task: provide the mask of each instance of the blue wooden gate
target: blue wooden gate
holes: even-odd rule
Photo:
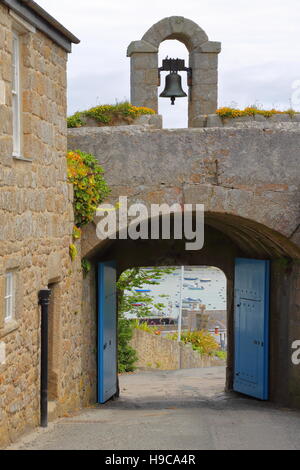
[[[241,393],[263,400],[268,400],[269,339],[269,277],[270,265],[269,261],[248,259],[237,259],[235,269],[235,360],[234,383],[234,390]]]
[[[98,264],[98,403],[104,403],[117,394],[117,348],[116,344],[117,332],[116,279],[116,266],[114,262],[107,262]]]

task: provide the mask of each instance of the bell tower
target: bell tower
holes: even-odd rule
[[[189,52],[189,65],[183,69],[170,70],[169,81],[165,89],[166,97],[172,98],[172,89],[179,90],[181,85],[180,78],[176,73],[180,70],[187,70],[188,76],[189,92],[188,90],[189,127],[200,127],[200,115],[214,114],[218,106],[218,55],[221,51],[221,43],[209,41],[205,32],[196,23],[183,17],[174,16],[163,19],[151,27],[145,34],[141,40],[131,42],[127,51],[127,55],[131,60],[131,103],[136,106],[143,106],[151,108],[158,112],[158,87],[160,83],[160,71],[165,69],[158,64],[158,53],[160,44],[164,41],[170,39],[177,40],[185,44]],[[177,96],[185,96],[181,94],[182,89]],[[177,79],[171,75],[177,75]]]

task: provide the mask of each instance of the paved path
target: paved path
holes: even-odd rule
[[[85,410],[79,414],[63,419],[51,424],[48,430],[39,430],[23,439],[11,449],[34,450],[72,449],[81,450],[97,449],[110,450],[143,450],[262,449],[300,449],[300,412],[276,408],[269,404],[246,398],[240,395],[223,393],[225,378],[225,370],[221,367],[212,368],[165,372],[143,372],[120,376],[121,397],[118,401],[110,402],[105,405]]]

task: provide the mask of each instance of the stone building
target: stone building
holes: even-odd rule
[[[36,426],[39,422],[40,368],[40,316],[38,304],[38,290],[51,286],[53,290],[53,311],[50,340],[51,359],[50,364],[50,391],[53,399],[60,394],[64,379],[57,381],[56,364],[63,353],[66,362],[71,361],[67,356],[69,350],[70,330],[68,315],[75,319],[73,306],[78,300],[72,288],[72,278],[75,268],[71,264],[69,253],[73,227],[72,192],[66,181],[66,72],[67,58],[73,44],[79,40],[33,1],[1,0],[0,5],[0,261],[0,446],[8,443],[26,429]],[[65,341],[60,344],[57,340],[58,333]],[[76,374],[71,365],[70,374]]]
[[[94,267],[84,282],[83,316],[95,322],[96,298],[105,297],[104,288],[96,283],[95,271],[114,260],[117,275],[128,268],[152,266],[213,266],[222,270],[227,278],[227,323],[228,331],[227,390],[237,390],[242,379],[251,393],[260,387],[260,396],[274,403],[300,408],[299,342],[300,334],[300,240],[299,185],[300,113],[277,114],[271,117],[253,116],[223,120],[216,114],[218,89],[217,72],[217,58],[221,48],[219,43],[209,41],[204,31],[192,21],[182,17],[170,17],[162,20],[151,27],[141,40],[130,44],[127,53],[131,61],[131,100],[134,104],[157,108],[158,98],[158,49],[161,42],[171,39],[183,42],[189,50],[193,73],[189,93],[189,129],[161,129],[161,122],[114,128],[85,127],[69,130],[69,147],[93,153],[104,168],[107,181],[112,189],[110,201],[113,205],[126,195],[128,206],[141,203],[148,210],[142,214],[150,226],[155,218],[151,216],[151,204],[176,204],[181,216],[183,204],[204,205],[204,247],[200,250],[186,251],[185,240],[169,239],[125,239],[123,229],[120,236],[108,241],[96,235],[97,219],[85,229],[82,239],[82,255],[90,260]],[[258,288],[264,284],[257,275],[242,276],[237,268],[241,259],[248,264],[250,274],[252,266],[268,266],[270,278],[265,294],[257,296]],[[238,320],[244,314],[252,328],[238,328]],[[108,355],[107,344],[113,344],[114,337],[98,345]],[[245,341],[240,336],[241,331],[249,334]],[[263,366],[264,370],[259,379],[255,375]],[[239,287],[245,278],[247,287]],[[251,316],[250,308],[259,313]],[[103,375],[100,368],[98,377],[102,379]]]
[[[51,287],[52,293],[49,320],[49,392],[51,416],[55,417],[97,401],[97,391],[102,372],[97,361],[101,351],[108,351],[116,341],[116,331],[109,331],[114,336],[105,343],[96,340],[99,316],[97,301],[103,293],[96,280],[99,263],[115,261],[117,275],[133,266],[194,265],[216,266],[224,272],[228,280],[227,298],[228,342],[227,389],[232,390],[236,374],[235,319],[237,314],[235,258],[268,261],[271,267],[270,293],[269,344],[254,344],[267,350],[269,401],[300,408],[299,364],[292,359],[293,349],[300,336],[300,262],[299,169],[300,115],[278,115],[268,119],[249,118],[226,122],[213,114],[217,106],[217,58],[221,48],[219,43],[209,41],[205,32],[194,23],[181,17],[166,18],[152,27],[141,40],[130,44],[128,51],[132,66],[131,91],[133,104],[156,108],[158,84],[157,56],[159,44],[166,39],[177,39],[188,47],[194,82],[189,89],[189,129],[162,129],[159,116],[128,127],[87,127],[69,130],[68,148],[79,149],[95,155],[105,170],[105,176],[112,190],[109,202],[115,204],[120,196],[128,196],[128,203],[142,203],[148,208],[153,204],[203,204],[205,208],[205,243],[202,250],[186,251],[185,240],[145,240],[117,239],[107,241],[96,236],[97,217],[84,231],[77,259],[72,262],[69,255],[73,227],[72,190],[66,181],[66,55],[78,40],[32,1],[0,0],[0,297],[0,446],[4,446],[23,432],[40,424],[40,314],[37,296],[40,289]],[[91,261],[92,269],[83,281],[81,272],[81,255]],[[112,366],[110,371],[117,383],[117,368]]]

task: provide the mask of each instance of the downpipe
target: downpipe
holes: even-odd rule
[[[41,362],[40,393],[41,391],[40,400],[40,426],[44,428],[48,427],[48,317],[50,298],[51,294],[51,290],[47,289],[40,291],[38,295],[39,299],[39,304],[41,307]]]

